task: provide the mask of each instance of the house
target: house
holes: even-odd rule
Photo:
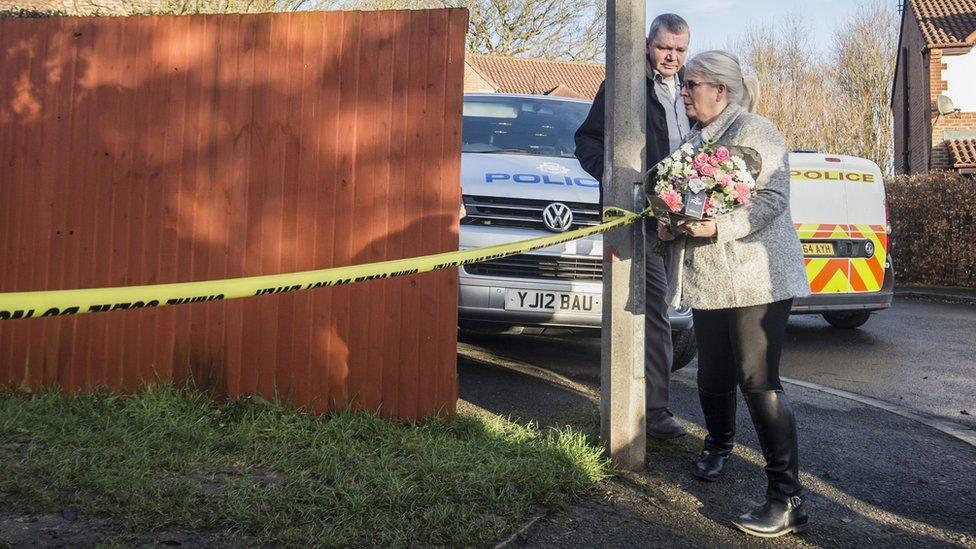
[[[605,77],[605,66],[600,64],[532,59],[473,54],[466,54],[464,88],[466,92],[517,93],[593,99]]]
[[[976,174],[976,24],[976,0],[905,0],[902,16],[898,54],[891,106],[894,117],[894,165],[896,172],[913,174],[941,170],[953,170],[966,174]]]

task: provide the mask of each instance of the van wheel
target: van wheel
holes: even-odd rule
[[[673,357],[672,364],[672,371],[676,371],[686,366],[695,358],[697,351],[694,328],[693,327],[685,330],[677,331],[672,332]]]
[[[845,312],[823,313],[823,318],[831,325],[838,328],[849,329],[854,329],[859,327],[866,323],[872,313],[865,311],[857,311],[855,312]]]

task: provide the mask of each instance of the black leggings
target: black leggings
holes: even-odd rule
[[[792,304],[792,298],[768,304],[740,308],[709,310],[692,310],[698,350],[698,388],[706,393],[725,394],[735,391],[737,384],[743,393],[782,390],[779,374],[779,364],[785,330]]]

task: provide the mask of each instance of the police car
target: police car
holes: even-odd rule
[[[575,157],[574,133],[589,112],[589,101],[531,95],[465,94],[463,116],[461,249],[477,248],[559,233],[600,223],[599,183],[584,171]],[[593,329],[601,327],[603,239],[598,235],[519,255],[465,266],[460,269],[459,320],[462,328],[490,328],[520,333],[549,333],[567,329]],[[668,311],[673,332],[675,369],[694,359],[695,347],[690,309]]]

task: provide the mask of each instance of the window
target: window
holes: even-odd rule
[[[589,112],[590,103],[561,100],[506,97],[489,97],[479,96],[466,98],[464,102],[462,151],[476,153],[506,153],[573,158],[575,153],[574,133]]]

